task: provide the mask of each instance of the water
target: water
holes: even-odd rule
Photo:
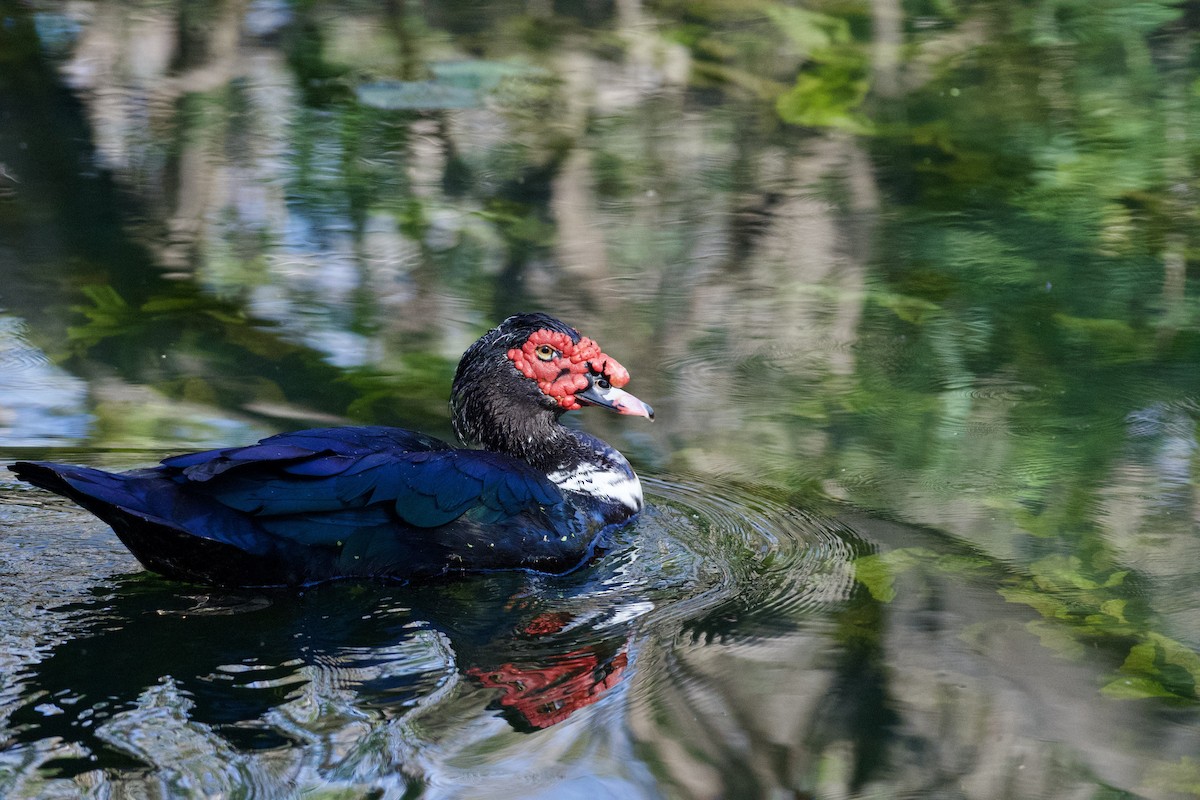
[[[653,505],[634,528],[619,532],[596,567],[563,577],[517,574],[490,575],[429,587],[350,582],[280,592],[201,591],[130,570],[133,564],[101,526],[72,510],[24,511],[19,526],[34,542],[10,541],[12,571],[4,576],[6,596],[49,573],[88,571],[103,578],[58,587],[31,605],[28,594],[8,609],[10,673],[6,791],[18,796],[73,791],[101,770],[119,784],[149,763],[163,792],[229,793],[249,784],[268,794],[335,786],[354,791],[424,789],[430,794],[493,793],[496,773],[482,781],[478,770],[496,768],[526,788],[558,793],[564,778],[588,788],[602,772],[613,792],[636,795],[646,792],[649,775],[622,762],[638,744],[622,720],[646,716],[678,690],[678,656],[725,641],[767,641],[805,629],[813,636],[828,628],[828,614],[852,595],[854,540],[850,532],[771,502],[744,506],[682,478],[650,482]],[[72,556],[64,560],[37,544],[54,535]],[[563,754],[581,748],[590,756],[563,763]]]
[[[248,442],[276,431],[345,422],[398,424],[450,438],[445,401],[457,356],[483,330],[513,311],[550,310],[595,339],[632,371],[631,390],[656,407],[655,424],[584,411],[575,421],[630,455],[651,505],[590,567],[567,576],[492,574],[424,587],[349,581],[294,591],[213,591],[144,573],[105,526],[62,500],[0,478],[0,796],[9,797],[925,797],[1166,798],[1200,796],[1200,546],[1197,486],[1200,331],[1194,282],[1197,100],[1194,14],[1169,3],[892,4],[489,3],[363,4],[0,4],[0,462],[37,457],[125,470],[179,451]]]

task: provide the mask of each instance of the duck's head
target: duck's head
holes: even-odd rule
[[[522,430],[535,427],[537,422],[555,421],[562,413],[589,405],[603,407],[619,413],[653,419],[653,408],[622,388],[629,381],[629,372],[592,340],[557,319],[544,313],[514,315],[481,337],[462,356],[455,375],[451,398],[455,431],[464,442],[493,446],[491,433],[499,426]]]

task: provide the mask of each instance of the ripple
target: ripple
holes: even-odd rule
[[[27,327],[24,322],[12,317],[0,316],[0,371],[9,376],[10,381],[23,373],[45,369],[51,362],[47,355],[37,348],[28,343],[25,337]]]
[[[706,639],[766,635],[821,617],[850,595],[854,582],[853,558],[864,549],[858,538],[841,524],[783,503],[685,477],[644,479],[649,505],[635,525],[618,533],[612,549],[599,566],[602,588],[590,596],[612,595],[621,598],[620,603],[595,616],[612,618],[621,613],[664,632],[685,628],[692,636]]]

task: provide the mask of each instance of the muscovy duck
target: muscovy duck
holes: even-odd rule
[[[45,462],[20,462],[8,467],[23,480],[67,497],[108,523],[144,567],[170,578],[226,586],[302,585],[340,577],[371,576],[419,580],[451,573],[521,568],[554,573],[568,571],[587,560],[601,531],[631,520],[644,506],[640,483],[625,457],[598,438],[560,425],[561,414],[588,404],[653,419],[652,407],[621,389],[630,378],[626,369],[574,329],[545,313],[512,316],[477,340],[464,354],[455,373],[450,403],[455,433],[468,449],[457,449],[438,439],[412,431],[386,427],[339,427],[278,434],[249,446],[167,457],[158,467],[116,474],[90,468]]]

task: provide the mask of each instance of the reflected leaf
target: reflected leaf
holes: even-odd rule
[[[896,596],[894,582],[896,577],[917,566],[935,570],[939,573],[959,578],[973,574],[990,567],[991,563],[985,558],[954,553],[941,553],[925,548],[913,547],[862,556],[854,561],[856,580],[865,586],[873,598],[882,602],[891,602]]]
[[[1125,320],[1084,318],[1059,313],[1054,316],[1054,320],[1074,342],[1091,350],[1104,362],[1117,364],[1150,359],[1153,352],[1154,339],[1135,329]]]
[[[1131,573],[1127,570],[1117,570],[1108,577],[1103,584],[1104,588],[1109,588],[1122,585],[1125,581],[1126,576],[1127,576]]]
[[[1185,756],[1175,762],[1157,762],[1152,765],[1145,780],[1145,784],[1158,790],[1195,796],[1200,796],[1200,759]]]
[[[1138,677],[1121,677],[1113,680],[1101,688],[1101,693],[1108,697],[1116,699],[1143,699],[1155,697],[1162,698],[1169,698],[1177,696],[1155,681],[1142,675]]]
[[[851,40],[849,23],[846,19],[805,9],[772,4],[765,8],[767,15],[786,36],[801,49],[802,54],[809,54],[835,44],[847,43]]]
[[[855,70],[846,70],[833,67],[820,67],[813,72],[800,74],[792,88],[778,98],[775,111],[784,122],[802,126],[835,128],[858,134],[869,134],[874,129],[869,119],[854,112],[866,97],[870,83]]]
[[[1128,622],[1123,614],[1128,601],[1124,599],[1113,599],[1105,602],[1101,604],[1101,610],[1104,615],[1114,618],[1119,622],[1124,623]]]
[[[891,602],[896,596],[894,585],[894,571],[892,566],[886,562],[882,555],[875,554],[856,559],[854,563],[856,580],[867,588],[872,597],[881,602]]]
[[[1034,609],[1043,616],[1049,618],[1066,619],[1070,617],[1069,609],[1063,601],[1049,594],[1024,587],[1004,587],[996,591],[1009,602],[1027,605]]]
[[[86,350],[108,339],[134,333],[166,320],[193,318],[201,314],[225,325],[245,326],[248,320],[237,307],[184,286],[173,286],[170,290],[179,293],[152,297],[135,308],[110,285],[91,285],[82,287],[81,291],[92,304],[72,306],[72,311],[85,317],[87,324],[68,327],[68,339]]]
[[[80,291],[91,301],[91,305],[73,306],[71,310],[75,313],[83,315],[88,321],[84,326],[69,326],[67,330],[68,340],[86,348],[141,325],[141,318],[117,292],[113,287],[106,285],[90,285],[81,287]]]
[[[1165,663],[1180,667],[1186,671],[1196,683],[1200,683],[1200,655],[1190,648],[1180,642],[1157,633],[1149,633],[1149,639],[1153,644]]]
[[[1078,556],[1063,556],[1055,555],[1039,559],[1032,567],[1035,582],[1040,589],[1052,591],[1067,589],[1097,589],[1100,584],[1082,574],[1083,562]]]
[[[1042,646],[1054,652],[1064,659],[1075,660],[1081,658],[1086,651],[1084,647],[1071,635],[1070,631],[1059,625],[1035,620],[1026,624],[1026,628],[1038,638]]]
[[[1144,641],[1132,647],[1120,669],[1120,676],[1107,684],[1101,689],[1106,695],[1123,699],[1150,697],[1170,697],[1193,700],[1200,699],[1196,689],[1200,682],[1200,655],[1182,643],[1156,632],[1148,632]]]
[[[856,45],[852,39],[850,23],[846,16],[835,16],[804,9],[771,4],[766,9],[767,15],[775,24],[800,50],[800,55],[816,65],[798,74],[794,85],[777,99],[775,109],[780,118],[787,123],[812,127],[831,127],[859,134],[869,134],[873,128],[871,120],[856,111],[866,97],[870,87],[865,47]]]
[[[914,296],[885,292],[874,292],[870,294],[870,299],[879,305],[890,310],[901,320],[917,325],[922,324],[930,314],[939,311],[939,306],[933,302]]]

